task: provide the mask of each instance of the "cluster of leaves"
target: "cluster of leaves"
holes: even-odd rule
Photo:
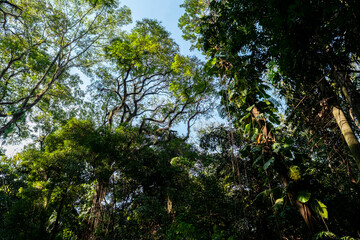
[[[10,159],[3,159],[1,166],[1,222],[0,226],[1,236],[5,239],[119,239],[222,239],[232,233],[227,227],[231,222],[234,203],[230,188],[223,185],[214,175],[199,171],[195,166],[203,157],[181,139],[172,134],[165,142],[160,134],[156,145],[151,144],[154,140],[138,133],[138,129],[133,129],[125,125],[121,126],[114,131],[104,128],[95,128],[91,122],[72,119],[58,131],[48,136],[44,142],[43,151],[31,145],[22,153]]]

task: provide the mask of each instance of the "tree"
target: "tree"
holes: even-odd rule
[[[0,46],[1,50],[0,75],[0,115],[1,121],[0,134],[4,136],[11,132],[20,121],[24,121],[29,114],[34,111],[34,106],[43,105],[41,109],[45,111],[52,108],[53,104],[59,104],[56,99],[71,99],[71,96],[76,96],[78,90],[69,87],[79,85],[79,79],[69,70],[74,68],[89,65],[94,62],[94,58],[88,58],[92,55],[95,56],[100,45],[118,31],[121,26],[129,22],[129,11],[126,7],[120,8],[115,1],[80,1],[76,0],[63,2],[45,1],[1,1],[2,11],[4,22],[1,29],[1,41]]]
[[[23,152],[17,155],[12,159],[7,159],[5,164],[0,164],[1,176],[7,179],[1,183],[0,193],[1,199],[1,206],[8,206],[0,209],[4,214],[0,227],[3,236],[7,239],[15,238],[20,239],[53,239],[71,237],[76,237],[82,239],[115,238],[120,236],[125,236],[137,238],[150,238],[156,234],[161,236],[165,233],[171,219],[170,214],[169,201],[177,201],[176,191],[185,188],[184,184],[188,175],[179,175],[182,171],[178,165],[181,161],[171,164],[172,160],[180,155],[190,161],[194,161],[195,154],[190,146],[174,135],[169,136],[165,134],[159,136],[158,145],[148,144],[153,141],[152,136],[140,134],[138,130],[125,125],[111,131],[107,128],[95,128],[94,124],[88,121],[81,121],[73,119],[56,132],[51,134],[45,139],[43,149],[38,149],[36,145],[30,146]],[[21,176],[13,177],[17,171]]]
[[[157,21],[146,19],[137,23],[130,33],[123,33],[112,40],[104,50],[104,62],[95,66],[89,72],[94,80],[91,86],[91,93],[100,111],[96,114],[101,118],[102,124],[107,124],[111,127],[125,123],[140,127],[140,131],[144,130],[149,123],[153,123],[160,127],[157,131],[169,130],[173,125],[182,121],[187,122],[188,133],[195,119],[201,114],[205,114],[209,108],[209,104],[213,101],[213,89],[212,78],[208,75],[206,67],[196,58],[191,58],[180,55],[178,47],[165,30]]]
[[[15,4],[9,1],[1,1],[0,4],[0,10],[2,17],[2,26],[5,30],[5,28],[7,24],[8,18],[19,18],[19,17],[21,13],[21,8]]]

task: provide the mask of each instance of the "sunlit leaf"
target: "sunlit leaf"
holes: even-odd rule
[[[328,218],[328,215],[327,206],[323,203],[317,199],[316,199],[312,201],[311,201],[310,205],[313,211],[320,216],[326,219]]]
[[[245,133],[248,133],[250,130],[251,124],[249,123],[245,125],[245,130],[244,128]]]
[[[289,176],[292,180],[296,181],[300,179],[301,177],[300,168],[298,166],[294,165],[290,167],[289,170]]]
[[[254,107],[256,105],[253,105],[249,107],[245,110],[247,111],[251,111]]]
[[[272,148],[275,153],[278,153],[279,152],[281,148],[281,144],[276,142],[272,145]]]
[[[275,203],[276,204],[283,204],[284,200],[284,198],[280,198],[276,200]]]
[[[309,201],[311,196],[311,193],[306,191],[299,191],[297,199],[299,201],[302,203],[305,203]]]

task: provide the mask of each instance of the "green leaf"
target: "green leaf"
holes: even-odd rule
[[[251,140],[253,142],[257,141],[256,140],[256,138],[259,134],[259,129],[256,127],[255,126],[252,130],[252,131],[251,135],[252,133]]]
[[[326,219],[328,218],[328,215],[327,206],[323,203],[317,199],[313,200],[315,201],[311,201],[310,206],[315,213]]]
[[[262,154],[258,156],[254,162],[253,165],[254,166],[263,159],[264,156]]]
[[[274,143],[272,146],[273,152],[278,153],[279,152],[281,148],[281,144],[279,143]]]
[[[251,113],[249,113],[247,114],[238,121],[241,122],[245,120],[246,119],[251,116]]]
[[[251,124],[249,123],[245,125],[245,130],[244,128],[245,133],[247,133],[251,130],[250,129]]]
[[[253,105],[249,107],[245,110],[247,111],[251,111],[254,107],[256,105]]]
[[[280,124],[280,120],[279,116],[271,112],[269,114],[269,119],[272,123],[276,124]]]
[[[262,150],[262,146],[260,145],[257,146],[251,149],[251,152],[258,152]]]
[[[271,189],[268,189],[261,192],[254,198],[258,200],[263,200],[267,198],[272,193],[277,189],[275,188]]]
[[[273,157],[271,158],[269,159],[271,160],[269,160],[265,163],[263,167],[265,171],[266,170],[267,170],[269,166],[275,162],[275,158]]]
[[[275,203],[276,204],[283,204],[284,200],[283,198],[280,198],[276,200]]]
[[[292,180],[296,181],[300,179],[301,177],[300,168],[298,166],[294,165],[290,167],[289,172],[289,176]]]
[[[328,213],[326,205],[321,202],[322,201],[316,200],[320,206],[320,210],[319,213],[323,218],[327,219],[328,217]]]
[[[214,57],[213,58],[206,62],[205,67],[208,68],[209,68],[215,65],[217,61],[217,59],[218,58]]]
[[[336,235],[334,233],[326,231],[321,231],[323,232],[316,233],[313,238],[313,239],[317,240],[328,239],[338,239]],[[341,240],[344,238],[340,238]]]
[[[280,198],[276,199],[276,200],[273,206],[271,207],[273,207],[275,211],[280,211],[282,207],[284,204],[284,198]]]
[[[311,196],[311,193],[306,191],[299,191],[298,195],[297,200],[303,203],[305,203],[309,201]]]

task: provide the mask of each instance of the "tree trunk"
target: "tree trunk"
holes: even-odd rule
[[[62,210],[65,204],[66,195],[67,191],[67,188],[66,190],[62,195],[62,196],[59,207],[57,211],[57,214],[54,226],[52,230],[51,237],[50,239],[52,240],[55,239],[57,232],[58,234],[59,223],[61,216]]]
[[[340,89],[344,98],[349,105],[353,111],[357,121],[359,122],[360,120],[360,94],[356,89],[356,88],[353,83],[350,79],[347,72],[347,68],[344,66],[340,67],[338,66],[334,66],[335,70],[333,74],[333,78]]]
[[[335,120],[338,125],[342,135],[344,138],[351,152],[357,166],[360,172],[360,146],[359,142],[354,133],[343,111],[340,109],[336,95],[333,91],[330,86],[326,81],[322,81],[322,82],[319,86],[321,90],[322,94],[325,99],[328,99],[328,104]]]
[[[101,219],[101,209],[102,211],[101,203],[103,200],[106,194],[106,188],[105,186],[106,184],[102,182],[98,182],[97,186],[96,187],[96,191],[94,196],[92,205],[87,225],[87,230],[86,228],[84,235],[83,233],[82,239],[87,240],[94,240],[95,238],[95,232]]]
[[[346,142],[349,147],[350,150],[358,168],[360,171],[360,145],[358,140],[356,137],[343,112],[340,108],[333,106],[332,109],[332,113],[337,123]]]

